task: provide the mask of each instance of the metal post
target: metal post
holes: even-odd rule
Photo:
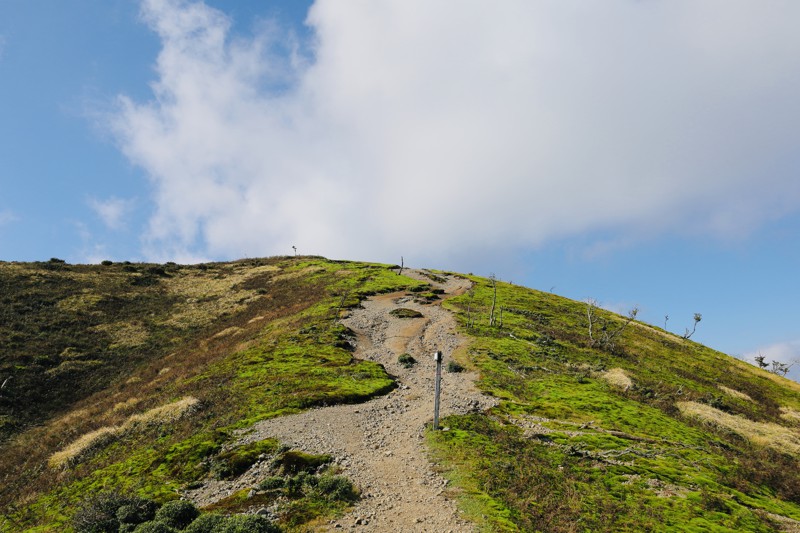
[[[441,371],[442,363],[442,351],[435,351],[434,358],[436,362],[435,383],[434,413],[434,423],[433,427],[435,431],[439,429],[439,416],[440,394]]]

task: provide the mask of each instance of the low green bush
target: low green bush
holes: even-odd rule
[[[407,353],[402,353],[398,358],[398,363],[406,368],[411,368],[417,363],[416,359]]]
[[[128,496],[116,491],[104,492],[85,499],[72,521],[73,528],[79,533],[118,533],[121,524],[127,524],[136,525],[152,519],[155,513],[156,506],[154,502],[143,498]]]
[[[358,493],[350,480],[343,476],[335,475],[323,475],[319,477],[316,488],[319,493],[328,499],[340,501],[355,501],[358,497]]]
[[[171,527],[178,529],[184,529],[194,520],[199,516],[199,512],[195,505],[188,501],[184,500],[174,500],[164,504],[155,514],[155,520]]]
[[[226,518],[225,520],[215,532],[224,533],[280,533],[281,529],[275,525],[267,518],[259,515],[234,515]]]
[[[132,531],[135,533],[175,533],[179,530],[159,521],[151,521],[139,525]]]
[[[116,517],[120,524],[138,524],[146,522],[154,518],[157,508],[157,504],[149,500],[140,498],[121,506],[116,510]]]
[[[278,476],[270,476],[261,481],[257,487],[259,491],[260,490],[266,491],[284,488],[285,484],[285,478]]]
[[[191,523],[184,531],[184,533],[215,533],[221,531],[226,521],[226,517],[222,515],[210,513],[202,514]]]

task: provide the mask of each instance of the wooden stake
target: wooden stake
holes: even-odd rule
[[[439,430],[439,420],[440,392],[442,357],[442,351],[435,351],[434,358],[436,362],[435,381],[434,416],[434,430]]]

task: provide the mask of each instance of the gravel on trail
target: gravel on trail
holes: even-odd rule
[[[239,440],[242,444],[270,438],[307,452],[331,455],[342,471],[362,492],[361,498],[346,515],[324,526],[328,531],[411,532],[465,532],[474,530],[473,525],[460,517],[455,501],[448,497],[447,481],[434,471],[424,444],[425,425],[432,423],[435,363],[433,355],[438,349],[444,356],[441,391],[441,416],[487,410],[496,400],[480,393],[474,385],[476,374],[468,372],[447,373],[446,366],[452,354],[465,341],[457,334],[455,318],[437,302],[425,304],[419,302],[417,296],[401,292],[370,297],[340,321],[358,335],[354,357],[380,363],[397,381],[397,388],[388,394],[360,404],[316,408],[302,413],[263,421],[246,431]],[[234,481],[213,482],[187,496],[203,506],[243,489],[259,482],[261,465],[257,464],[249,471]],[[405,269],[404,275],[429,282],[434,288],[444,290],[443,298],[469,290],[471,281],[453,276],[436,276],[436,282],[420,271]],[[422,318],[400,318],[390,315],[391,311],[400,307],[422,312]],[[398,362],[398,355],[409,353],[417,362],[408,369]]]

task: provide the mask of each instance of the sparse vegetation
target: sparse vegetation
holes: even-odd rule
[[[595,300],[590,298],[586,302],[586,311],[588,322],[589,347],[595,347],[596,346],[602,349],[612,351],[616,348],[616,340],[620,336],[630,323],[636,319],[639,310],[635,307],[630,310],[625,321],[615,323],[615,319],[608,314],[603,316],[598,312],[599,304]]]
[[[398,363],[405,368],[411,368],[417,363],[416,359],[409,354],[405,353],[398,356]]]
[[[693,326],[691,332],[687,327],[683,336],[684,339],[689,339],[695,332],[697,326],[702,319],[702,315],[699,313],[695,313],[693,317]]]
[[[453,373],[459,373],[464,371],[465,369],[462,365],[457,362],[453,360],[449,360],[446,368],[448,372]]]

